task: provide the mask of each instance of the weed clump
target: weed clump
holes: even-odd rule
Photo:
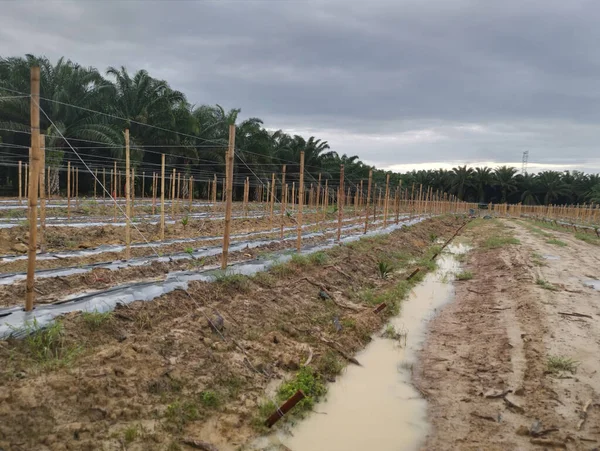
[[[551,291],[558,291],[558,290],[555,286],[543,279],[537,279],[536,282],[536,284],[544,289]]]
[[[562,356],[549,356],[547,362],[547,371],[552,374],[556,374],[562,372],[566,372],[575,373],[578,365],[578,362],[572,359]]]
[[[27,355],[36,363],[44,367],[59,367],[69,364],[79,352],[79,348],[66,345],[64,338],[64,329],[62,323],[57,320],[46,327],[42,327],[35,318],[32,322],[26,322],[23,328],[15,331],[24,334],[23,344]]]
[[[460,281],[462,281],[471,280],[473,277],[473,273],[470,271],[465,271],[467,270],[463,271],[462,271],[456,275],[456,279]]]
[[[298,390],[302,390],[305,396],[296,406],[297,413],[301,413],[312,408],[317,401],[326,393],[327,389],[320,375],[308,367],[302,367],[293,379],[282,384],[279,389],[277,395],[279,401],[283,401],[288,399]]]
[[[600,245],[600,239],[592,236],[588,234],[580,232],[575,233],[575,238],[590,244],[596,245]]]
[[[566,247],[567,245],[567,243],[563,241],[556,239],[551,239],[546,242],[549,244],[556,245],[562,247]]]
[[[320,360],[317,367],[318,370],[321,374],[334,376],[340,374],[344,367],[344,365],[335,352],[328,350]]]
[[[110,322],[113,316],[113,312],[109,311],[105,312],[99,312],[96,310],[92,312],[82,312],[81,316],[82,316],[83,321],[90,330],[97,330]]]
[[[520,240],[513,237],[505,236],[493,236],[487,238],[483,243],[483,247],[489,249],[494,249],[503,247],[509,245],[517,245],[521,244]]]
[[[382,260],[378,261],[378,269],[379,277],[382,279],[386,279],[388,276],[393,270],[392,265],[385,261],[380,261]]]

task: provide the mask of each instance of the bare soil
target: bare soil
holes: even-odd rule
[[[382,260],[397,262],[401,255],[405,262],[421,258],[432,246],[432,237],[449,238],[464,221],[460,218],[444,217],[429,220],[384,236],[366,238],[350,245],[337,247],[326,252],[327,260],[308,263],[293,263],[253,278],[236,278],[213,283],[191,282],[189,292],[176,291],[149,302],[137,302],[116,310],[109,319],[95,326],[79,314],[69,314],[61,320],[63,331],[59,344],[50,349],[57,358],[39,357],[25,340],[0,341],[0,448],[15,450],[174,450],[191,449],[184,438],[209,441],[221,451],[237,449],[262,432],[260,425],[265,418],[258,407],[272,388],[306,364],[318,378],[330,379],[336,377],[326,369],[326,358],[333,353],[339,362],[361,349],[391,313],[391,308],[373,314],[374,298],[364,293],[385,293],[405,278],[418,264],[410,263],[387,278],[380,278],[377,263]],[[221,316],[224,327],[221,334],[212,329],[206,318],[218,323]],[[334,299],[322,299],[321,285]]]
[[[571,234],[545,230],[546,235],[532,232],[531,227],[519,221],[479,221],[472,224],[468,232],[476,248],[469,255],[466,269],[473,273],[473,279],[456,283],[456,299],[445,307],[430,324],[430,332],[414,375],[416,384],[429,401],[429,416],[434,428],[422,450],[531,450],[544,449],[597,450],[600,443],[600,292],[584,285],[584,279],[600,279],[600,248],[576,239]],[[522,244],[490,248],[485,247],[487,238],[513,234]],[[573,371],[556,369],[548,360],[571,359]],[[553,237],[567,244],[563,246],[547,243]]]

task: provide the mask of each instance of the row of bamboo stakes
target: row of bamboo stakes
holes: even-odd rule
[[[278,188],[274,173],[265,190],[262,184],[257,191],[260,200],[265,202],[265,210],[269,215],[269,228],[273,226],[277,193],[281,211],[280,237],[283,237],[284,220],[290,200],[292,209],[296,212],[296,250],[301,251],[304,207],[306,203],[320,214],[320,220],[324,220],[327,210],[335,204],[337,208],[337,240],[341,241],[341,230],[346,210],[357,215],[364,215],[364,232],[368,233],[370,221],[374,221],[382,215],[384,228],[389,224],[392,207],[398,224],[401,211],[409,212],[411,217],[426,214],[465,213],[476,205],[463,202],[451,195],[434,191],[430,188],[424,190],[422,185],[403,188],[400,183],[391,197],[390,176],[386,177],[385,192],[382,187],[373,187],[372,170],[369,174],[366,196],[363,192],[363,180],[354,190],[349,186],[346,192],[343,164],[340,168],[340,183],[336,190],[330,189],[327,179],[322,190],[320,174],[317,186],[305,187],[304,156],[303,150],[300,154],[300,168],[298,186],[293,181],[289,198],[289,184],[285,184],[286,166],[282,167],[281,181]],[[25,171],[27,193],[29,204],[29,230],[28,265],[25,310],[32,311],[35,296],[34,283],[37,243],[38,189],[40,200],[40,249],[44,252],[45,202],[44,175],[45,171],[44,138],[39,132],[39,66],[31,69],[31,150],[29,162]],[[235,125],[230,125],[226,161],[226,172],[223,185],[221,201],[225,203],[225,214],[221,268],[227,269],[232,214],[235,143]],[[130,166],[129,130],[125,130],[125,209],[126,225],[125,230],[126,258],[130,257],[133,193],[134,170]],[[160,177],[160,240],[165,239],[165,180],[166,176],[165,157],[164,153],[161,157],[161,172],[152,176],[153,212],[156,205],[156,195]],[[67,166],[67,209],[70,216],[71,196],[75,196],[75,204],[78,204],[79,170],[71,167],[70,161]],[[174,168],[171,177],[171,217],[175,216],[175,200],[181,196],[182,177]],[[115,200],[119,184],[116,162],[111,175],[112,193],[108,195],[114,202],[114,217],[116,222],[118,204]],[[217,202],[217,177],[215,173],[209,195],[215,209]],[[246,178],[242,208],[247,211],[249,202],[250,180]],[[193,188],[194,180],[190,176],[188,180],[189,207],[191,211],[193,201]],[[94,171],[94,192],[97,196],[98,171]],[[103,186],[106,191],[106,177],[103,169]],[[21,194],[21,178],[18,185]]]

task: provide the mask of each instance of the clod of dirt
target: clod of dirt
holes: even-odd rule
[[[11,250],[18,253],[26,253],[28,250],[28,246],[22,243],[15,243],[11,246]]]

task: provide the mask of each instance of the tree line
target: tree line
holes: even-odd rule
[[[166,81],[154,78],[144,69],[130,75],[125,67],[109,67],[104,74],[92,67],[84,67],[63,57],[54,63],[44,57],[27,55],[23,57],[0,58],[0,188],[3,194],[14,195],[17,189],[16,172],[17,160],[27,160],[27,148],[30,144],[29,99],[18,93],[29,94],[30,66],[39,65],[41,72],[41,132],[46,135],[47,165],[63,169],[69,161],[82,168],[80,162],[69,148],[69,144],[74,146],[92,168],[111,167],[115,160],[122,169],[124,158],[124,129],[129,128],[132,164],[138,172],[158,172],[162,153],[167,154],[167,164],[198,180],[209,181],[216,173],[220,179],[225,172],[225,150],[227,146],[229,124],[236,124],[236,147],[235,182],[237,197],[241,195],[244,178],[249,177],[253,186],[270,181],[272,173],[280,174],[283,163],[287,166],[287,179],[290,183],[298,178],[300,152],[305,151],[305,182],[316,184],[318,174],[333,187],[339,186],[340,164],[345,166],[345,178],[353,189],[373,171],[373,182],[382,188],[389,172],[392,186],[396,187],[401,182],[404,188],[420,187],[453,194],[462,200],[476,202],[509,202],[531,204],[600,202],[600,176],[574,171],[545,171],[538,174],[519,174],[516,168],[504,166],[499,168],[458,166],[450,170],[423,170],[396,174],[364,164],[356,155],[350,156],[333,151],[327,142],[314,136],[304,137],[266,128],[261,119],[254,118],[238,121],[239,109],[226,110],[219,105],[192,105],[182,92],[172,89]],[[82,193],[91,190],[92,178],[82,173]]]

